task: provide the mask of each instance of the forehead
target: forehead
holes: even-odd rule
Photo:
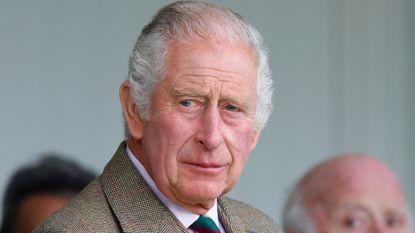
[[[255,83],[257,78],[257,61],[254,50],[243,45],[239,44],[230,43],[222,40],[218,40],[214,42],[205,41],[196,41],[176,43],[171,43],[168,54],[166,64],[167,65],[166,78],[175,78],[180,77],[189,80],[193,78],[193,83],[200,79],[194,79],[195,77],[205,77],[218,79],[222,82],[227,83],[235,82],[235,80],[246,82]],[[210,79],[204,79],[205,82]]]
[[[405,205],[405,198],[398,182],[393,175],[393,174],[385,170],[374,169],[373,171],[368,168],[364,173],[362,170],[351,173],[342,173],[337,178],[332,181],[327,190],[325,197],[328,207],[334,208],[338,208],[342,206],[359,205],[373,211],[383,212],[395,209],[402,209]]]

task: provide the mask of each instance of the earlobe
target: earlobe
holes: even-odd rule
[[[260,132],[258,131],[254,131],[252,137],[251,146],[250,150],[253,150],[255,147],[258,141],[259,136]]]
[[[131,87],[128,79],[121,84],[119,92],[121,104],[122,104],[124,118],[131,135],[131,137],[137,140],[142,138],[143,134],[143,123],[139,114],[137,111],[135,103],[134,98],[131,92]]]

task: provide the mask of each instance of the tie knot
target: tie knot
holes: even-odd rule
[[[198,233],[220,233],[219,229],[213,220],[209,217],[201,215],[189,228],[194,231]]]

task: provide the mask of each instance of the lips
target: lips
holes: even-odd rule
[[[187,163],[183,163],[183,166],[188,169],[195,173],[200,173],[206,175],[216,175],[222,172],[226,167],[226,165],[224,165],[216,163],[203,163],[185,162]]]
[[[189,165],[196,166],[203,168],[218,168],[223,167],[223,165],[212,163],[188,163]]]

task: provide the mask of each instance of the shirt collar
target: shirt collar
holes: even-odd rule
[[[130,149],[127,145],[126,151],[129,158],[131,160],[135,167],[155,194],[163,203],[176,217],[184,226],[186,229],[194,222],[198,219],[199,215],[195,214],[180,206],[173,202],[164,195],[157,187],[155,183],[146,170]],[[217,200],[215,200],[214,205],[208,211],[204,216],[208,216],[215,222],[217,226],[221,226],[218,216],[217,205]]]

